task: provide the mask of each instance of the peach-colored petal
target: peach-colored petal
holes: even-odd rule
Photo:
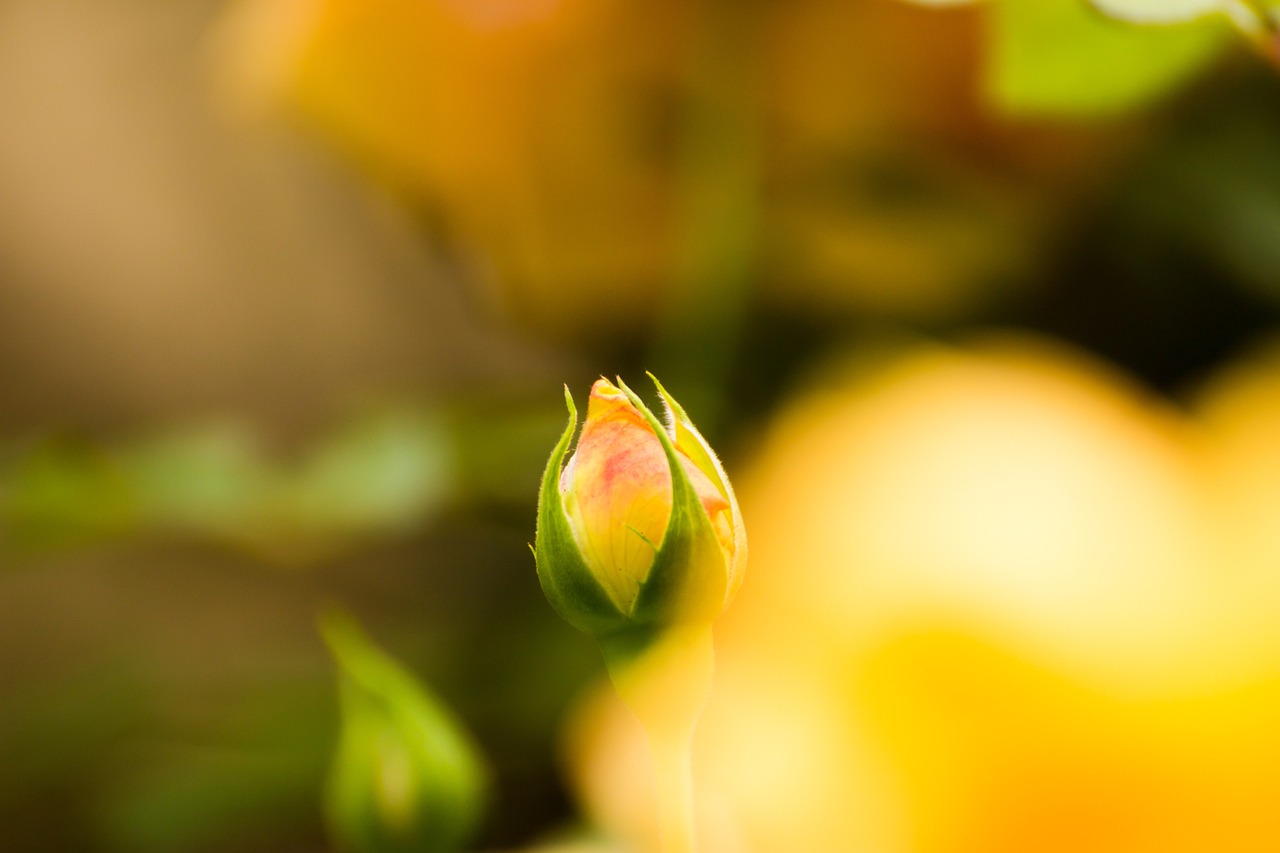
[[[593,385],[584,426],[575,451],[562,476],[561,484],[570,518],[584,556],[614,600],[623,608],[629,608],[649,571],[666,530],[672,507],[671,476],[661,443],[647,421],[620,390],[602,378]],[[722,544],[728,543],[726,554],[732,553],[733,529],[729,502],[719,488],[683,453],[679,458],[703,505]]]

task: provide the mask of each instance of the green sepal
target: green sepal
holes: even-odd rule
[[[670,518],[650,571],[640,587],[631,617],[637,625],[663,625],[685,622],[711,621],[723,610],[728,586],[728,573],[723,552],[706,511],[679,459],[678,453],[666,427],[631,389],[619,380],[619,387],[651,426],[663,447],[671,474],[672,506]]]
[[[659,624],[632,624],[627,627],[616,631],[596,636],[596,640],[612,679],[617,680],[632,664],[663,635],[664,626]]]
[[[708,443],[694,425],[683,408],[652,373],[647,373],[664,404],[675,442],[697,467],[707,475],[727,498],[733,525],[734,540],[732,564],[727,568],[726,589],[722,606],[726,606],[736,593],[742,581],[742,566],[746,563],[747,541],[740,508],[734,491],[725,470]],[[689,440],[681,441],[686,433]]]
[[[584,560],[571,528],[560,487],[560,479],[565,459],[577,427],[577,412],[571,394],[566,386],[565,397],[569,415],[568,425],[553,451],[545,469],[540,490],[534,551],[538,577],[545,595],[558,614],[572,625],[590,634],[598,636],[622,630],[629,626],[631,620],[620,611]]]

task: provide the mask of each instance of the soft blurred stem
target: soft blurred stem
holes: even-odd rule
[[[756,0],[699,0],[690,5],[690,39],[683,110],[680,116],[676,181],[676,259],[668,304],[655,344],[652,367],[680,391],[688,409],[698,411],[704,431],[714,432],[722,413],[726,381],[741,334],[744,311],[755,266],[761,181],[760,48],[765,4]]]
[[[670,629],[638,650],[636,639],[625,635],[602,639],[601,646],[616,691],[638,718],[647,734],[653,764],[660,837],[664,853],[692,853],[695,849],[695,827],[691,767],[691,752],[693,733],[710,691],[715,665],[710,625]]]
[[[653,730],[648,733],[656,783],[655,792],[658,812],[660,839],[664,853],[694,853],[696,845],[690,752],[692,729],[686,738],[660,739]]]

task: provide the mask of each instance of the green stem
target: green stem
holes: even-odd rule
[[[655,780],[657,809],[661,846],[664,853],[694,853],[696,845],[693,800],[691,753],[692,730],[687,737],[675,736],[670,739],[651,729],[648,733]]]

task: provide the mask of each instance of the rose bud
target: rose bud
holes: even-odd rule
[[[552,606],[573,625],[600,638],[638,628],[645,637],[669,626],[709,624],[727,605],[739,585],[746,556],[745,532],[734,492],[717,458],[676,401],[653,379],[666,410],[665,424],[623,383],[599,379],[592,387],[585,423],[572,456],[564,464],[577,424],[576,408],[566,387],[570,420],[546,467],[540,495],[535,551],[539,580]]]

